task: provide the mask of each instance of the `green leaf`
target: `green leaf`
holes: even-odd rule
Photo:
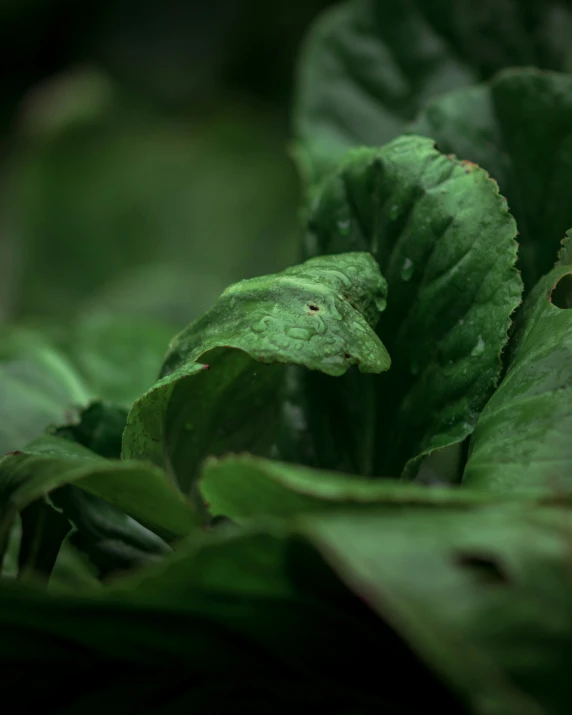
[[[135,567],[169,550],[167,544],[120,509],[101,498],[69,484],[51,493],[51,501],[74,525],[75,531],[66,542],[69,551],[88,555],[93,565],[97,566],[100,576],[105,577],[118,571]],[[119,459],[121,451],[121,440],[127,417],[127,411],[114,405],[99,402],[95,402],[82,412],[78,421],[55,430],[54,435],[82,445],[96,454],[107,459]],[[82,578],[81,565],[76,559],[71,568],[72,576],[77,576],[74,565],[79,567]]]
[[[44,500],[38,499],[27,506],[20,512],[22,527],[22,531],[19,552],[19,577],[25,577],[30,574],[37,578],[39,576],[47,580],[50,576],[55,564],[63,542],[72,527],[67,519]]]
[[[278,454],[284,458],[321,461],[324,446],[307,425],[306,412],[311,409],[323,432],[339,417],[327,413],[327,397],[323,403],[311,396],[312,373],[305,375],[296,366],[337,378],[354,365],[367,374],[389,369],[389,354],[372,329],[386,303],[386,285],[372,257],[358,253],[312,260],[276,275],[243,281],[227,289],[210,311],[175,338],[165,362],[162,379],[133,406],[124,434],[123,451],[124,458],[146,458],[173,471],[183,491],[189,491],[203,457],[228,451],[247,450],[260,454]],[[359,437],[350,430],[337,446],[337,452],[322,459],[342,460],[349,452],[354,459],[362,446],[351,441]],[[334,392],[338,383],[329,379],[323,388]],[[315,443],[302,445],[313,434]]]
[[[59,424],[70,420],[77,409],[84,406],[91,398],[91,392],[69,361],[40,336],[30,331],[2,326],[0,330],[0,456],[9,451],[18,450],[37,437],[51,424]]]
[[[461,715],[453,699],[394,633],[343,586],[309,543],[279,531],[268,533],[253,531],[237,535],[195,540],[164,561],[131,576],[119,579],[96,592],[46,594],[7,583],[0,591],[0,653],[6,685],[4,696],[19,692],[19,704],[26,706],[38,699],[39,688],[21,688],[32,662],[41,675],[50,664],[48,687],[41,690],[44,705],[49,692],[55,712],[65,704],[67,713],[112,706],[119,712],[150,710],[153,702],[161,702],[161,712],[185,712],[196,709],[243,713],[294,710],[302,702],[316,712],[340,713],[414,712],[418,696],[448,715]],[[370,656],[382,650],[386,657],[383,688],[379,687],[379,660]],[[415,692],[403,688],[398,676],[406,671],[416,684]],[[348,653],[352,653],[352,667],[348,667]],[[92,680],[97,672],[97,688]]]
[[[552,268],[562,235],[572,224],[572,204],[569,200],[569,187],[572,180],[572,76],[528,70],[509,70],[498,75],[489,83],[446,95],[433,101],[410,128],[411,133],[427,135],[436,140],[439,149],[445,153],[452,152],[487,169],[498,182],[517,221],[520,236],[519,263],[526,288],[531,289],[539,278]]]
[[[121,441],[127,418],[127,412],[123,407],[97,401],[92,403],[80,413],[76,421],[57,428],[53,431],[54,435],[80,444],[101,457],[108,459],[119,459],[121,452]]]
[[[351,508],[372,509],[403,507],[472,508],[501,501],[499,496],[457,488],[443,487],[428,488],[424,486],[386,479],[376,480],[320,470],[263,459],[246,455],[212,458],[205,463],[199,485],[200,491],[214,516],[223,515],[240,524],[257,517],[293,518],[301,514],[337,511],[346,511]],[[529,497],[540,498],[540,494],[530,493]]]
[[[482,169],[437,152],[432,141],[420,137],[401,137],[380,150],[358,150],[351,152],[338,171],[323,183],[310,212],[305,244],[307,255],[341,253],[349,249],[371,251],[388,281],[389,304],[377,331],[392,357],[392,370],[376,379],[368,421],[375,437],[376,457],[371,474],[398,475],[409,461],[406,475],[414,476],[419,458],[443,447],[460,442],[472,432],[478,416],[496,386],[501,370],[500,354],[506,342],[511,315],[519,302],[523,283],[514,268],[516,256],[516,226],[496,185]]]
[[[419,10],[408,3],[384,3],[373,0],[351,0],[337,5],[318,20],[309,36],[300,59],[297,101],[295,110],[296,128],[302,161],[309,161],[309,168],[315,178],[336,165],[348,149],[361,146],[380,146],[399,135],[405,125],[428,98],[435,94],[474,82],[479,77],[455,55]]]
[[[300,519],[302,529],[346,583],[401,635],[466,704],[468,712],[510,715],[568,715],[571,694],[567,674],[572,651],[572,623],[570,571],[570,521],[568,511],[512,506],[467,511],[431,510],[407,510],[377,513],[348,513]]]
[[[99,579],[105,579],[124,571],[140,567],[151,561],[159,559],[171,550],[168,544],[156,534],[131,517],[124,511],[105,500],[71,484],[59,488],[50,494],[50,501],[69,521],[75,529],[67,541],[70,548],[88,558],[91,566],[95,568]]]
[[[508,66],[531,65],[552,69],[570,68],[571,57],[569,39],[572,28],[572,4],[551,0],[482,0],[477,4],[467,0],[417,0],[413,2],[383,2],[379,0],[349,0],[330,9],[319,18],[310,32],[300,59],[295,116],[296,133],[300,142],[298,153],[312,180],[334,167],[348,148],[382,145],[402,133],[406,122],[413,119],[426,101],[444,92],[472,84],[480,79],[487,79],[498,70]],[[525,122],[540,132],[543,123],[530,116]],[[538,111],[531,104],[528,112]]]
[[[58,437],[43,437],[34,442],[23,452],[7,456],[0,463],[0,504],[2,511],[0,522],[0,532],[7,532],[15,515],[37,499],[65,485],[73,484],[120,509],[160,536],[167,538],[177,538],[189,534],[196,524],[196,517],[189,503],[168,481],[164,473],[158,469],[145,464],[104,459],[80,445]]]
[[[478,488],[503,492],[534,487],[546,487],[569,492],[572,485],[572,345],[572,234],[568,233],[561,252],[559,265],[541,279],[526,300],[512,343],[512,359],[505,377],[480,417],[472,441],[470,455],[464,474],[464,483]]]

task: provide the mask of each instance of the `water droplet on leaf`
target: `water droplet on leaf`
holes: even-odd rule
[[[298,340],[309,341],[313,336],[315,332],[310,329],[298,327],[289,327],[285,329],[285,334],[289,337]]]
[[[475,357],[479,356],[483,354],[485,350],[485,344],[484,340],[481,335],[478,335],[478,340],[476,344],[471,352],[471,357]]]
[[[252,330],[257,333],[262,333],[268,329],[268,322],[271,320],[270,316],[265,316],[259,321],[251,326]]]

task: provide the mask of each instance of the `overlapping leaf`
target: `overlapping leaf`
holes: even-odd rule
[[[478,167],[438,153],[431,141],[418,137],[401,137],[380,150],[357,150],[349,155],[338,171],[324,182],[309,213],[305,246],[308,255],[329,254],[352,250],[371,251],[388,282],[390,302],[377,331],[392,356],[392,371],[376,380],[375,396],[371,401],[367,421],[375,436],[375,456],[371,473],[398,476],[407,462],[462,440],[471,433],[479,413],[494,390],[501,370],[500,354],[506,342],[511,314],[519,303],[522,285],[514,267],[516,256],[516,227],[496,184]],[[407,473],[414,474],[417,464],[413,460]]]
[[[205,464],[199,485],[200,491],[214,516],[224,516],[239,524],[264,516],[279,518],[294,518],[300,515],[354,509],[380,509],[383,505],[389,509],[397,507],[473,508],[502,501],[502,497],[465,489],[442,487],[432,488],[388,479],[378,480],[313,469],[245,455],[237,456],[232,455],[222,458],[210,458]],[[549,493],[529,492],[525,498],[550,499]]]
[[[559,264],[538,282],[526,301],[513,342],[512,359],[506,376],[481,415],[473,436],[470,457],[463,476],[466,484],[480,488],[500,492],[536,487],[550,488],[568,493],[572,485],[572,260],[570,232],[561,250]]]
[[[506,71],[498,75],[489,83],[450,93],[431,102],[411,126],[410,131],[435,138],[441,151],[454,153],[487,169],[498,182],[517,221],[519,232],[519,265],[527,288],[531,288],[553,266],[561,237],[572,224],[572,203],[569,198],[572,175],[572,76],[527,69]]]
[[[53,687],[65,673],[71,687],[51,690],[53,707],[64,699],[74,713],[93,695],[85,671],[98,672],[98,703],[110,698],[110,671],[123,662],[114,680],[116,702],[124,710],[149,701],[151,692],[162,692],[165,698],[203,703],[215,670],[219,687],[216,703],[224,710],[231,695],[235,712],[303,699],[337,712],[413,712],[428,701],[448,715],[464,713],[516,715],[566,715],[570,696],[566,670],[569,659],[572,625],[569,570],[569,525],[560,509],[536,509],[511,504],[467,510],[403,509],[300,517],[294,535],[277,528],[272,532],[248,531],[192,543],[157,565],[93,593],[47,595],[16,585],[0,590],[0,659],[6,666],[8,687],[17,688],[29,662],[58,664],[50,680]],[[386,657],[384,687],[379,687],[379,660],[371,657],[381,646]],[[20,698],[32,703],[36,689],[23,689]],[[402,672],[407,672],[416,688],[403,689]],[[324,559],[356,597],[352,598],[324,563]],[[139,688],[128,687],[136,673],[141,679]],[[347,652],[353,653],[351,669],[347,663]]]
[[[197,522],[194,512],[184,497],[169,482],[161,470],[144,464],[103,459],[79,444],[57,437],[43,437],[29,445],[24,452],[9,455],[0,462],[0,503],[2,511],[0,521],[0,541],[4,542],[16,514],[38,499],[65,485],[73,484],[118,508],[162,537],[171,539],[188,535]],[[95,510],[94,517],[99,523],[99,529],[107,529],[107,538],[120,538],[113,521],[106,526],[105,515]],[[74,515],[64,500],[57,505],[74,520]]]
[[[395,511],[393,515],[366,513],[305,518],[306,532],[341,576],[379,615],[390,623],[461,697],[471,713],[498,713],[520,715],[567,715],[572,691],[565,671],[571,655],[572,617],[570,567],[570,519],[567,511],[512,506],[465,511]]]
[[[201,460],[207,455],[239,450],[278,456],[290,460],[338,465],[359,460],[362,442],[358,423],[336,439],[343,426],[344,412],[334,415],[326,409],[339,384],[334,380],[355,365],[363,373],[375,373],[389,369],[389,355],[372,328],[386,304],[386,285],[374,260],[367,254],[352,253],[339,256],[318,258],[275,275],[244,281],[226,290],[213,308],[174,339],[163,369],[163,378],[133,406],[124,435],[124,457],[149,459],[172,470],[184,491],[189,490]],[[331,378],[313,390],[313,370]],[[315,433],[308,420],[318,425]]]
[[[567,0],[483,0],[476,4],[470,0],[415,0],[411,2],[383,2],[379,0],[348,0],[327,11],[316,23],[309,36],[300,61],[295,119],[302,160],[309,165],[311,179],[315,179],[336,164],[350,147],[379,146],[396,137],[428,99],[447,91],[472,84],[507,66],[529,65],[560,70],[571,61],[568,38],[572,24],[572,4]]]
[[[171,712],[199,708],[244,713],[277,711],[299,707],[300,702],[317,710],[343,714],[351,711],[363,713],[413,711],[419,699],[428,699],[449,715],[462,715],[453,698],[401,640],[344,587],[309,544],[284,533],[263,533],[257,531],[188,546],[159,564],[94,593],[51,595],[9,584],[0,591],[0,658],[5,679],[5,697],[17,693],[22,707],[37,704],[40,697],[44,710],[77,713],[96,706],[117,711]],[[42,677],[47,671],[51,675],[30,688],[22,687],[32,662]],[[380,690],[378,661],[370,657],[382,648],[387,660],[385,685]],[[416,690],[404,694],[397,675],[406,671],[416,681]],[[352,668],[348,668],[348,652],[352,652]]]

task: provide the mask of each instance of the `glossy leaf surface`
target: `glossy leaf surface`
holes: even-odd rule
[[[351,249],[372,252],[388,282],[390,301],[377,331],[392,356],[392,371],[378,378],[368,420],[375,423],[376,455],[371,473],[397,477],[411,459],[409,475],[414,475],[418,458],[440,448],[462,441],[473,429],[478,416],[497,383],[501,370],[500,354],[506,342],[511,314],[519,303],[522,283],[514,267],[516,256],[515,223],[494,181],[479,167],[439,153],[430,140],[415,136],[399,138],[380,150],[362,149],[350,153],[338,170],[323,183],[309,212],[305,245],[308,255],[333,254]]]
[[[537,487],[569,492],[572,485],[572,257],[571,251],[572,237],[569,233],[561,251],[559,265],[540,280],[526,300],[513,341],[512,358],[507,374],[480,417],[472,441],[470,457],[465,470],[464,481],[470,486],[501,492]]]
[[[409,131],[435,139],[440,150],[477,163],[490,172],[499,184],[517,221],[519,232],[519,264],[527,289],[531,289],[541,276],[552,268],[562,235],[572,224],[572,204],[569,199],[569,188],[572,181],[572,76],[528,70],[507,70],[496,76],[491,82],[448,94],[435,100],[424,109]]]
[[[483,0],[476,4],[470,0],[415,0],[411,2],[384,2],[380,0],[348,0],[323,13],[310,31],[300,59],[295,114],[298,149],[303,168],[309,169],[310,183],[335,166],[348,149],[363,146],[380,146],[398,136],[427,101],[447,91],[471,85],[505,67],[534,66],[550,69],[571,69],[569,37],[572,26],[572,4],[567,0]],[[525,124],[536,123],[530,117]],[[540,124],[531,129],[540,131]],[[537,111],[529,104],[529,111]]]
[[[163,378],[133,406],[124,435],[124,457],[149,459],[172,470],[184,491],[188,491],[204,456],[245,449],[260,454],[278,454],[295,461],[341,461],[354,458],[359,451],[359,435],[350,432],[343,443],[332,445],[333,454],[324,454],[324,444],[308,444],[307,412],[313,410],[327,424],[330,418],[317,399],[313,404],[311,394],[303,394],[310,380],[299,367],[329,375],[328,390],[337,390],[336,379],[354,365],[363,373],[378,373],[390,368],[390,357],[371,326],[377,323],[380,311],[385,308],[387,286],[372,258],[366,254],[352,253],[333,257],[320,257],[272,276],[244,281],[226,290],[212,309],[173,340],[163,368]]]

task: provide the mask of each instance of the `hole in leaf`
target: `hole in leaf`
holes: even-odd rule
[[[319,311],[320,307],[314,304],[308,304],[308,308],[313,311]]]
[[[457,554],[455,560],[458,565],[464,568],[469,569],[477,576],[482,583],[491,585],[500,584],[508,584],[510,581],[508,574],[502,565],[493,557],[487,554],[482,554],[471,552]]]
[[[552,304],[561,309],[568,309],[572,308],[572,274],[567,274],[562,276],[552,290],[550,296]]]

